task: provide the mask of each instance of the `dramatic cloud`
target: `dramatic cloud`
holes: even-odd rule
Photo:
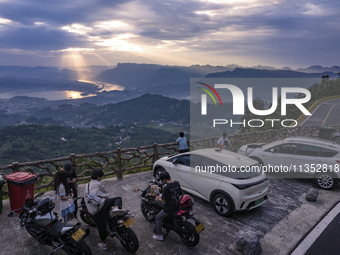
[[[117,1],[106,0],[96,1],[83,0],[54,2],[37,0],[0,0],[0,64],[5,65],[17,64],[22,59],[22,65],[39,65],[40,61],[43,65],[114,64],[118,62],[141,62],[184,65],[199,64],[226,65],[232,63],[247,65],[267,64],[266,65],[299,67],[315,64],[328,65],[337,65],[340,51],[337,46],[340,36],[338,32],[340,24],[339,14],[340,4],[337,0],[313,0],[309,1],[301,0],[294,1],[290,0],[194,0],[180,1],[171,0],[159,1],[155,0]]]

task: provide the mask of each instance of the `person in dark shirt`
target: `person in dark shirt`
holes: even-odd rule
[[[159,201],[163,201],[165,203],[164,206],[163,210],[158,213],[155,220],[155,223],[153,239],[157,240],[158,241],[163,241],[162,228],[162,222],[165,217],[170,214],[174,213],[179,210],[180,206],[179,203],[180,197],[183,193],[181,189],[180,184],[176,181],[171,180],[171,178],[168,172],[164,171],[160,174],[160,179],[163,183],[167,184],[163,187],[162,197],[158,196],[155,198]]]
[[[73,168],[71,163],[65,163],[62,169],[63,170],[67,173],[67,177],[69,185],[70,189],[71,188],[74,195],[73,198],[77,198],[77,187],[76,183],[77,177],[76,173]],[[77,206],[77,199],[74,200],[75,209],[74,214],[77,219],[78,204]]]

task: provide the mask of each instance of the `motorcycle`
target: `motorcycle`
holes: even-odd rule
[[[180,210],[174,214],[167,215],[164,219],[162,223],[162,227],[166,232],[164,240],[171,230],[172,230],[178,234],[184,243],[190,246],[196,246],[199,242],[200,238],[199,234],[205,229],[203,223],[198,220],[194,217],[194,213],[189,213],[193,210],[194,200],[188,195],[183,195],[180,200]],[[149,182],[149,186],[144,190],[134,189],[134,192],[140,191],[142,192],[141,199],[141,209],[142,213],[146,220],[150,222],[154,222],[157,215],[163,208],[163,204],[155,199],[155,195],[159,195],[162,189],[162,186],[154,180]],[[193,220],[195,223],[195,227],[190,221],[188,220]]]
[[[87,224],[91,226],[96,227],[96,223],[92,214],[90,213],[89,212],[86,206],[85,201],[83,197],[79,197],[78,199],[81,199],[81,203],[80,214],[81,219]]]
[[[47,197],[36,201],[36,198],[43,195],[43,193],[39,193],[33,198],[27,198],[22,208],[12,211],[8,215],[8,217],[13,216],[15,212],[20,212],[18,217],[20,222],[21,227],[26,229],[29,234],[36,239],[43,245],[48,245],[52,247],[51,255],[60,249],[65,251],[67,254],[78,255],[84,254],[85,255],[93,255],[88,245],[82,240],[89,235],[90,231],[89,228],[85,231],[80,228],[80,223],[73,220],[63,224],[58,218],[58,214],[56,212],[52,212],[55,206],[51,198]]]
[[[107,220],[108,228],[106,228],[110,230],[109,237],[115,237],[119,240],[122,245],[128,252],[132,253],[136,252],[139,248],[139,241],[136,235],[130,226],[135,222],[129,210],[123,215],[115,215],[113,211],[110,211],[110,216]],[[92,214],[88,211],[83,197],[80,197],[81,201],[80,216],[83,221],[91,226],[96,226],[96,224]]]

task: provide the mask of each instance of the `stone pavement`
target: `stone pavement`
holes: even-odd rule
[[[241,230],[252,230],[257,232],[261,238],[264,255],[283,254],[288,254],[298,242],[340,198],[340,188],[336,187],[333,191],[320,191],[318,201],[314,203],[306,202],[303,195],[314,185],[309,181],[288,179],[270,179],[270,188],[268,201],[264,205],[248,212],[236,213],[228,218],[220,217],[209,203],[194,196],[195,203],[194,208],[197,218],[203,222],[206,228],[200,235],[200,242],[195,248],[187,247],[175,232],[170,232],[164,242],[157,242],[152,239],[153,223],[146,222],[140,210],[140,193],[133,193],[134,188],[144,189],[153,177],[151,171],[124,176],[122,182],[112,178],[103,180],[105,187],[112,196],[121,196],[123,200],[123,208],[130,210],[134,216],[135,222],[131,227],[139,237],[140,247],[136,254],[140,255],[161,254],[211,254],[228,254],[232,255],[240,254],[233,249],[236,241],[236,233]],[[9,200],[5,200],[3,212],[0,216],[0,255],[7,255],[41,255],[50,253],[51,248],[42,245],[31,237],[25,230],[20,227],[17,217],[8,218],[7,214],[10,210]],[[94,254],[128,254],[116,238],[108,238],[109,251],[100,251],[96,246],[99,240],[97,229],[82,223],[82,229],[90,227],[91,233],[85,240]],[[81,197],[85,185],[79,185],[78,192]],[[44,196],[53,196],[53,192],[46,192]],[[54,254],[66,254],[61,251]],[[54,210],[59,211],[58,205]]]

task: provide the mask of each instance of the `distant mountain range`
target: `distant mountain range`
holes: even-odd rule
[[[170,83],[180,83],[187,82],[191,78],[200,78],[209,74],[230,71],[237,69],[243,69],[247,70],[251,69],[266,70],[280,70],[295,71],[305,73],[321,73],[328,72],[337,74],[340,70],[340,66],[325,67],[318,65],[311,66],[306,68],[299,68],[294,70],[289,67],[284,67],[280,69],[269,66],[264,66],[260,65],[249,67],[233,64],[222,66],[201,65],[183,66],[174,66],[151,64],[120,63],[116,66],[82,66],[74,68],[42,67],[44,66],[31,67],[25,66],[0,66],[0,77],[12,76],[19,78],[25,78],[49,80],[67,80],[88,79],[116,84],[120,84],[124,86],[131,87],[140,84],[146,84],[146,86],[162,85]]]
[[[275,78],[320,78],[324,75],[328,75],[332,78],[336,78],[339,71],[340,67],[334,66],[330,68],[318,66],[314,66],[298,71],[294,71],[287,67],[279,70],[272,67],[264,66],[256,66],[252,68],[242,68],[236,65],[232,65],[224,67],[220,66],[192,66],[188,67],[141,64],[126,63],[124,64],[118,64],[116,68],[104,71],[97,76],[93,77],[92,80],[122,85],[128,89],[150,87],[171,84],[190,84],[190,78]]]
[[[204,77],[207,78],[320,78],[324,75],[329,75],[330,78],[336,78],[337,74],[332,72],[312,73],[308,73],[300,72],[289,70],[266,70],[252,69],[236,68],[235,70],[231,71],[227,71],[209,74]]]
[[[190,83],[190,78],[201,78],[209,73],[230,70],[229,68],[218,66],[214,67],[209,65],[205,66],[194,65],[189,67],[177,66],[166,66],[150,64],[144,64],[124,63],[122,64],[118,64],[115,68],[104,71],[97,76],[92,78],[92,80],[110,83],[114,84],[118,84],[130,89],[142,86],[145,87],[170,84],[186,83]]]

